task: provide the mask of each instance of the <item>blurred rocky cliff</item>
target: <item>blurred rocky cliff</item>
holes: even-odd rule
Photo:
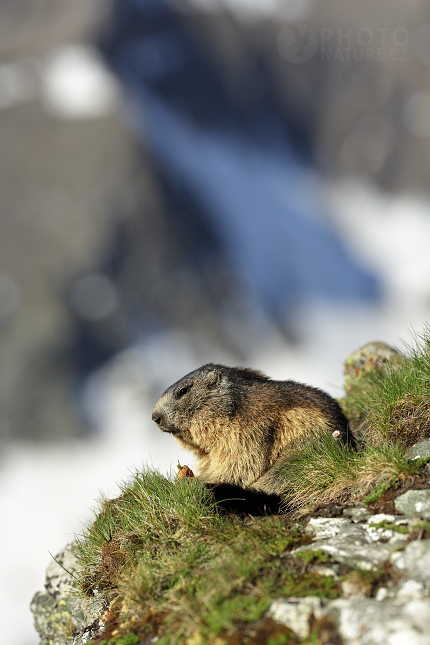
[[[244,363],[252,348],[272,335],[292,344],[306,341],[294,321],[294,311],[308,301],[375,302],[385,297],[380,275],[351,251],[336,226],[325,196],[325,186],[352,175],[392,193],[428,190],[430,125],[430,5],[422,1],[374,2],[347,6],[336,0],[320,3],[302,0],[268,3],[265,10],[253,3],[188,3],[177,0],[62,0],[6,1],[0,5],[0,351],[0,438],[60,438],[85,432],[77,403],[88,376],[119,352],[131,346],[169,347],[166,352],[143,359],[142,369],[149,383],[158,378],[156,364],[176,357],[186,345],[198,361],[217,356]]]

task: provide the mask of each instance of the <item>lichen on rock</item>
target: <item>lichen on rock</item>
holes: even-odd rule
[[[410,448],[407,454],[408,459],[416,459],[420,458],[424,459],[430,457],[430,437],[429,439],[425,439],[417,443]]]
[[[82,645],[90,641],[101,629],[103,613],[105,608],[102,602],[96,599],[86,601],[75,596],[72,591],[73,579],[76,569],[76,562],[73,544],[68,544],[52,561],[47,567],[46,574],[45,591],[37,591],[32,600],[30,607],[34,617],[35,627],[40,637],[40,645]]]
[[[418,516],[424,519],[430,520],[430,489],[425,489],[423,490],[410,490],[398,497],[395,501],[395,506],[398,511],[407,515]]]
[[[405,358],[397,349],[383,342],[375,341],[362,346],[350,354],[344,363],[344,385],[346,396],[342,403],[345,413],[349,420],[351,428],[357,440],[361,442],[366,429],[366,416],[360,404],[361,393],[375,389],[377,379],[386,374],[394,367],[405,363]]]

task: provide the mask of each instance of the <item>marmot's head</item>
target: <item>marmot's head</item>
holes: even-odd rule
[[[228,375],[228,369],[221,365],[207,364],[188,374],[168,388],[155,405],[152,415],[153,420],[163,432],[169,432],[177,439],[191,446],[205,448],[205,439],[209,439],[215,427],[234,413],[235,407]]]

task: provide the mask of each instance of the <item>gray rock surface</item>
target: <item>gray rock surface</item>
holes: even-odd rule
[[[364,507],[357,506],[350,508],[344,509],[343,514],[348,517],[355,523],[360,522],[363,520],[367,520],[370,516],[369,511]]]
[[[370,516],[366,509],[358,507],[354,509],[345,509],[345,518],[312,518],[307,525],[307,532],[316,537],[310,545],[296,549],[293,553],[318,549],[331,554],[334,564],[326,570],[335,573],[336,563],[344,563],[353,567],[375,570],[391,562],[393,571],[400,579],[393,578],[387,587],[380,587],[374,598],[363,597],[363,590],[351,584],[348,589],[342,584],[345,597],[330,601],[326,601],[312,597],[305,599],[278,599],[271,604],[269,614],[273,619],[286,625],[301,637],[306,636],[305,621],[309,621],[312,612],[316,619],[327,614],[335,622],[345,645],[430,645],[430,541],[416,539],[407,544],[411,530],[418,520],[414,517],[381,514]],[[409,493],[420,493],[428,491],[409,491]],[[408,493],[400,497],[405,498]]]
[[[376,528],[378,524],[383,523],[396,527],[408,521],[405,517],[381,514],[371,516],[363,523],[352,523],[350,519],[344,518],[312,518],[307,525],[307,532],[316,537],[311,544],[296,549],[293,553],[319,549],[331,555],[335,561],[366,570],[377,570],[388,560],[392,552],[404,545],[408,535],[386,527]],[[380,542],[381,538],[385,542]]]
[[[419,516],[425,519],[430,519],[430,489],[425,489],[423,490],[410,490],[398,497],[395,501],[395,506],[397,510],[406,515],[415,516]]]
[[[430,438],[419,442],[410,448],[407,454],[407,458],[410,459],[425,458],[430,457]]]
[[[391,559],[394,569],[403,574],[405,579],[397,586],[400,591],[406,583],[414,582],[422,586],[422,595],[426,595],[430,596],[430,540],[415,540],[408,544],[405,550],[392,554]],[[414,588],[410,584],[408,588]]]
[[[76,569],[76,560],[73,554],[73,546],[69,543],[53,560],[48,567],[46,573],[45,591],[36,593],[31,602],[30,608],[34,615],[35,627],[40,636],[40,645],[82,645],[90,641],[97,634],[101,632],[103,624],[99,619],[106,609],[96,600],[86,602],[74,596],[72,587],[73,579]]]
[[[371,598],[359,600],[353,599],[340,599],[330,602],[327,608],[327,613],[336,621],[341,636],[347,645],[427,645],[430,641],[430,603],[426,600],[413,600],[400,605],[391,601],[378,601]]]
[[[375,571],[390,564],[394,575],[378,590],[375,597],[365,597],[367,591],[359,586],[341,584],[345,596],[331,601],[314,596],[279,598],[273,601],[266,615],[291,629],[301,638],[306,638],[310,632],[311,619],[327,616],[334,621],[345,645],[430,645],[430,540],[415,539],[407,543],[417,520],[416,516],[380,514],[372,515],[362,506],[355,509],[346,509],[345,518],[312,518],[307,525],[307,532],[315,537],[312,543],[294,550],[291,555],[310,550],[320,550],[330,555],[333,562],[309,567],[309,571],[337,578],[341,562],[355,568]],[[83,645],[102,632],[105,607],[96,602],[92,603],[76,599],[69,593],[75,568],[75,561],[72,548],[69,544],[48,567],[45,592],[37,592],[32,602],[35,624],[41,638],[40,645]],[[427,491],[408,491],[414,493]]]
[[[309,620],[312,613],[316,618],[320,618],[323,612],[323,603],[321,599],[315,596],[308,596],[302,598],[290,597],[287,599],[281,597],[272,602],[267,615],[277,622],[285,625],[302,638],[308,637],[310,631]]]

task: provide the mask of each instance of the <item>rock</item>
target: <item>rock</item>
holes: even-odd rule
[[[373,375],[377,372],[387,372],[390,365],[397,365],[404,362],[403,356],[399,351],[387,344],[382,342],[377,341],[368,343],[355,351],[347,358],[344,364],[344,374],[345,378],[344,385],[346,392],[350,392],[352,388],[358,386],[362,387],[364,383],[371,386]]]
[[[395,515],[380,513],[374,515],[369,518],[367,522],[365,527],[364,527],[368,534],[369,539],[372,541],[376,541],[382,537],[384,538],[388,538],[392,536],[392,532],[386,529],[385,526],[379,528],[375,528],[383,523],[385,524],[392,525],[395,519]]]
[[[68,544],[56,557],[52,559],[46,570],[45,586],[47,593],[51,595],[57,601],[61,599],[65,590],[69,589],[73,581],[72,579],[76,572],[76,560],[73,551],[73,544]]]
[[[409,533],[397,533],[396,527],[407,527],[408,532],[416,520],[403,516],[380,514],[369,517],[363,524],[353,523],[347,518],[312,518],[307,525],[307,531],[315,536],[314,542],[293,552],[318,549],[331,554],[334,560],[353,566],[375,570],[391,560],[394,577],[378,590],[376,598],[364,597],[370,593],[372,587],[350,577],[342,582],[342,591],[346,597],[331,601],[326,601],[311,597],[299,599],[278,598],[272,605],[269,611],[273,619],[286,625],[302,638],[309,634],[309,619],[312,613],[316,618],[327,617],[334,621],[345,645],[428,645],[430,639],[430,540],[414,540],[405,546]],[[395,585],[396,575],[399,579]]]
[[[312,534],[318,539],[324,539],[333,537],[350,526],[352,520],[341,518],[312,518],[308,523],[306,532]]]
[[[407,526],[401,526],[410,524],[408,518],[401,516],[396,516],[384,514],[375,514],[369,518],[364,528],[367,533],[370,540],[373,541],[378,541],[382,539],[387,539],[391,543],[400,541],[404,541],[408,539],[409,530]]]
[[[397,510],[406,515],[411,515],[420,516],[425,519],[430,519],[430,489],[426,489],[422,490],[410,490],[398,497],[395,501],[395,506]]]
[[[334,564],[330,566],[328,565],[316,565],[311,565],[308,567],[308,571],[316,574],[321,576],[330,577],[337,579],[339,578],[340,564]]]
[[[389,559],[392,552],[402,546],[408,538],[408,533],[398,533],[394,527],[408,521],[407,518],[390,515],[380,514],[372,516],[364,524],[352,523],[348,518],[311,518],[305,531],[315,536],[315,540],[311,544],[294,549],[293,554],[304,551],[320,550],[331,555],[335,561],[366,570],[377,570]],[[375,528],[379,523],[385,523],[381,528]],[[393,525],[393,529],[388,528]]]
[[[430,540],[425,540],[421,541],[415,540],[408,544],[404,550],[392,555],[391,560],[394,569],[406,575],[398,587],[400,590],[404,583],[412,580],[421,584],[425,594],[430,595]]]
[[[279,598],[273,601],[266,616],[286,626],[302,638],[306,638],[310,631],[309,620],[312,613],[316,619],[322,617],[323,608],[323,604],[321,599],[315,596],[309,596],[301,598],[291,597],[287,599],[285,598]]]
[[[326,611],[336,622],[341,635],[347,645],[428,645],[429,641],[430,611],[430,602],[421,600],[413,600],[400,605],[390,600],[378,601],[370,598],[361,600],[353,599],[340,599],[330,602]]]
[[[416,522],[416,518],[386,514],[373,515],[365,518],[366,508],[348,509],[343,518],[311,518],[306,528],[315,538],[311,544],[296,549],[292,554],[307,550],[321,550],[331,555],[334,563],[310,565],[308,570],[316,574],[338,576],[341,567],[337,562],[364,569],[376,570],[391,561],[393,574],[378,591],[375,598],[368,597],[373,589],[371,584],[350,577],[340,582],[345,597],[331,601],[314,596],[278,598],[272,602],[266,617],[289,628],[301,639],[307,638],[316,621],[329,620],[339,632],[345,645],[428,645],[430,641],[430,540],[414,540],[405,546],[409,533],[397,533],[396,527],[405,527],[408,532]],[[57,557],[47,568],[46,591],[37,593],[32,602],[35,623],[41,638],[40,645],[85,645],[103,632],[104,608],[100,603],[75,600],[68,592],[77,566],[70,544]],[[418,493],[429,491],[408,491]],[[358,510],[364,513],[349,512]]]
[[[369,518],[370,514],[368,510],[364,507],[358,507],[348,508],[343,510],[343,514],[351,518],[354,523],[360,522]]]
[[[348,598],[354,597],[355,599],[369,597],[371,594],[371,585],[365,583],[357,576],[356,578],[343,580],[341,583],[343,597]]]
[[[401,601],[419,599],[423,599],[427,595],[425,587],[423,583],[413,579],[409,579],[402,582],[394,588],[394,594],[386,594],[389,595],[395,595],[397,601]]]
[[[407,454],[407,459],[412,459],[425,458],[430,457],[430,438],[419,442],[410,448]]]
[[[76,568],[76,560],[73,554],[73,545],[68,544],[47,567],[46,574],[45,591],[35,593],[30,606],[34,616],[35,627],[41,637],[40,645],[81,645],[88,642],[101,632],[103,624],[103,614],[105,609],[96,598],[92,601],[81,600],[70,593]]]
[[[405,362],[402,354],[388,344],[381,342],[370,342],[355,351],[344,362],[344,386],[346,393],[344,401],[344,410],[349,420],[355,439],[360,443],[364,440],[370,428],[366,415],[359,403],[363,390],[373,390],[375,386],[375,377],[385,374],[394,366]]]

